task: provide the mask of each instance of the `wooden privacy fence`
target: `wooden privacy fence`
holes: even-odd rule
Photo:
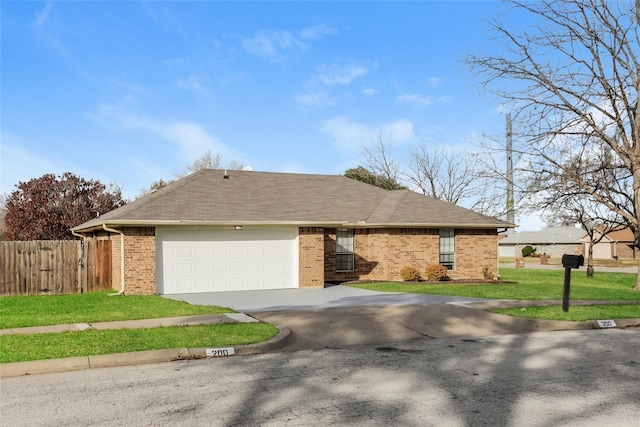
[[[53,294],[69,294],[108,289],[112,288],[111,255],[111,241],[77,241],[64,240],[60,241],[0,241],[0,295],[30,295]]]

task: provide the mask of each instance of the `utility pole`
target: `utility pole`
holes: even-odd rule
[[[513,152],[512,143],[512,122],[510,112],[506,116],[506,141],[507,163],[507,170],[506,174],[507,178],[507,222],[511,223],[515,223],[515,209],[514,192],[513,169],[513,163],[512,156]],[[507,231],[507,236],[512,235],[514,229],[510,228]]]

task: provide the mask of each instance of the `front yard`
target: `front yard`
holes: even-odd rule
[[[501,283],[457,284],[444,282],[432,283],[385,282],[373,283],[350,284],[350,286],[379,291],[417,293],[512,300],[563,300],[564,270],[549,270],[500,268]],[[568,313],[564,313],[559,306],[494,310],[496,312],[523,317],[579,321],[595,319],[626,318],[640,318],[640,291],[634,291],[636,274],[596,272],[594,277],[587,277],[585,270],[580,269],[572,271],[570,301],[582,300],[611,301],[623,301],[633,303],[627,305],[611,304],[583,306],[571,306]]]
[[[234,323],[227,324],[139,329],[99,330],[88,329],[84,331],[25,335],[0,335],[0,363],[117,353],[159,349],[213,347],[240,345],[265,341],[277,334],[277,328],[265,323]],[[73,295],[6,297],[0,298],[0,329],[7,329],[34,326],[100,322],[223,313],[234,311],[223,307],[193,305],[156,296],[108,296],[106,291]]]

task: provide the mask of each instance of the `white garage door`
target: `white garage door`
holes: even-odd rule
[[[598,243],[593,246],[593,259],[612,259],[611,243],[607,241]],[[589,242],[585,245],[588,251]]]
[[[270,229],[253,229],[245,227],[241,230],[201,228],[168,228],[158,227],[156,231],[157,251],[157,277],[158,293],[165,294],[293,288],[298,287],[298,228]]]

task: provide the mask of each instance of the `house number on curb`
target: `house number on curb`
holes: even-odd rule
[[[221,357],[232,356],[236,353],[235,352],[233,347],[228,347],[224,348],[216,348],[206,349],[206,356],[209,357]]]
[[[616,327],[616,324],[614,320],[597,320],[597,323],[600,328],[611,328]]]

